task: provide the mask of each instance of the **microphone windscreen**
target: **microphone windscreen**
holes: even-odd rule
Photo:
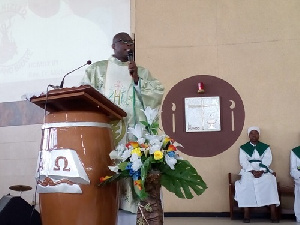
[[[129,61],[133,61],[134,60],[133,57],[133,50],[131,49],[127,49],[127,57]]]
[[[89,66],[91,64],[91,60],[88,60],[87,63]]]

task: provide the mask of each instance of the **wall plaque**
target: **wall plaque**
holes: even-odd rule
[[[221,130],[220,119],[220,99],[217,95],[217,97],[197,97],[185,98],[185,118],[186,132],[202,132],[219,131]]]
[[[175,84],[167,94],[163,102],[161,116],[163,129],[165,133],[184,146],[179,150],[188,155],[198,157],[210,157],[215,156],[229,149],[236,141],[239,137],[244,126],[245,114],[243,102],[240,96],[234,87],[226,81],[217,77],[209,75],[196,75],[187,78]],[[206,90],[199,92],[198,84],[201,82]],[[187,110],[187,105],[192,106]],[[210,105],[216,105],[216,106],[207,107]],[[218,113],[218,106],[219,104],[219,114]]]

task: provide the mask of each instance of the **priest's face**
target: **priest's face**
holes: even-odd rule
[[[114,50],[114,57],[115,57],[123,62],[129,61],[128,60],[128,51],[134,51],[134,46],[133,41],[129,35],[125,33],[122,33],[116,36],[115,35],[113,42],[112,47]]]
[[[249,138],[251,143],[256,144],[258,143],[259,137],[259,132],[256,130],[252,130],[249,134]]]

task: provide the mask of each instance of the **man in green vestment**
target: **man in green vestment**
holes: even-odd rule
[[[134,43],[131,37],[126,33],[121,32],[115,35],[112,41],[112,48],[115,52],[108,60],[104,60],[94,63],[87,68],[86,73],[82,80],[81,84],[89,84],[103,94],[127,113],[127,117],[120,121],[114,122],[111,124],[116,146],[121,143],[126,144],[130,139],[127,134],[128,127],[132,127],[140,121],[146,121],[144,114],[141,110],[148,106],[152,108],[159,108],[161,104],[164,92],[164,87],[157,79],[153,78],[148,70],[137,65],[133,59],[134,53]],[[132,188],[122,188],[121,194],[120,205],[121,209],[135,213],[137,212],[137,200],[135,200],[132,192]],[[131,185],[128,181],[125,185]]]

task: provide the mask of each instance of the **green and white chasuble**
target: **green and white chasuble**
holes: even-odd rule
[[[81,84],[89,84],[103,94],[127,113],[127,117],[122,119],[121,121],[113,121],[111,125],[114,137],[115,146],[122,143],[125,144],[132,139],[127,134],[128,127],[133,127],[137,122],[146,120],[144,114],[141,109],[148,106],[154,109],[160,107],[164,91],[164,88],[160,82],[151,76],[150,72],[146,69],[142,67],[138,67],[139,82],[138,87],[134,84],[132,78],[129,73],[128,66],[128,62],[122,62],[112,56],[108,60],[98,61],[87,68],[86,73],[82,80]],[[137,209],[138,200],[134,192],[132,179],[126,179],[121,186],[121,191],[120,208],[124,210],[136,213]]]
[[[105,84],[104,95],[121,108],[127,113],[127,117],[120,121],[118,121],[112,124],[113,131],[116,144],[121,143],[127,143],[127,125],[136,123],[128,120],[134,120],[133,113],[133,92],[135,91],[132,87],[132,79],[130,75],[129,77],[128,70],[128,66],[120,66],[114,63],[108,63],[107,72],[107,79],[105,80]]]

